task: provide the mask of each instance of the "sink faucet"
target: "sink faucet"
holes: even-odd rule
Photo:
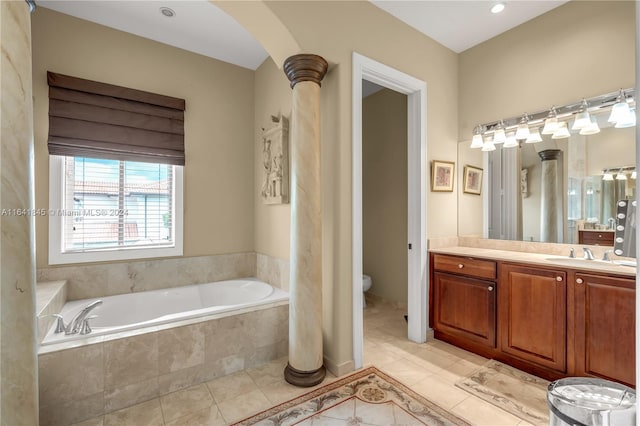
[[[86,306],[65,326],[64,321],[62,315],[58,314],[54,314],[55,317],[57,317],[57,324],[56,328],[55,333],[60,333],[64,331],[66,335],[74,334],[78,334],[81,330],[81,328],[87,327],[90,333],[90,328],[88,328],[88,323],[85,325],[86,320],[88,320],[87,316],[92,310],[104,302],[101,300],[97,300],[90,303]]]
[[[595,260],[593,253],[590,248],[585,247],[583,248],[584,254],[584,259],[589,260]]]
[[[614,252],[612,251],[614,250],[605,250],[602,260],[605,261],[612,261],[609,255]]]
[[[573,247],[571,247],[570,250],[569,258],[575,258],[575,252]]]
[[[609,218],[607,222],[608,222],[608,226],[610,230],[611,229],[615,230],[616,226],[616,219],[614,218]]]

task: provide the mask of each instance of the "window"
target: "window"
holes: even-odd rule
[[[57,264],[172,256],[182,256],[182,167],[177,165],[107,159],[50,155],[49,264]]]

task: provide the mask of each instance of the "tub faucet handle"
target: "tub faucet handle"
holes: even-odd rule
[[[54,332],[55,333],[57,334],[65,332],[67,328],[66,327],[63,316],[60,314],[53,314],[51,315],[57,319],[56,328]]]
[[[573,247],[571,248],[570,249],[569,258],[575,258],[575,252]]]
[[[79,334],[84,335],[88,334],[92,332],[92,330],[89,324],[89,320],[96,318],[98,317],[94,315],[95,316],[90,316],[85,318],[82,322],[80,329]]]

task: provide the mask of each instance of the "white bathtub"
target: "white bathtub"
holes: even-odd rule
[[[239,279],[141,292],[72,301],[66,303],[61,311],[66,325],[87,305],[97,300],[103,300],[102,304],[94,308],[88,316],[98,316],[88,321],[93,332],[85,335],[75,334],[55,333],[55,322],[47,333],[41,345],[43,346],[123,332],[129,330],[151,327],[175,322],[237,311],[243,311],[247,308],[287,301],[289,297],[287,292],[253,278]]]

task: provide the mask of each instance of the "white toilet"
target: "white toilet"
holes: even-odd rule
[[[370,276],[366,275],[363,274],[363,308],[366,308],[366,302],[364,292],[366,292],[371,288],[372,284],[372,280]]]

